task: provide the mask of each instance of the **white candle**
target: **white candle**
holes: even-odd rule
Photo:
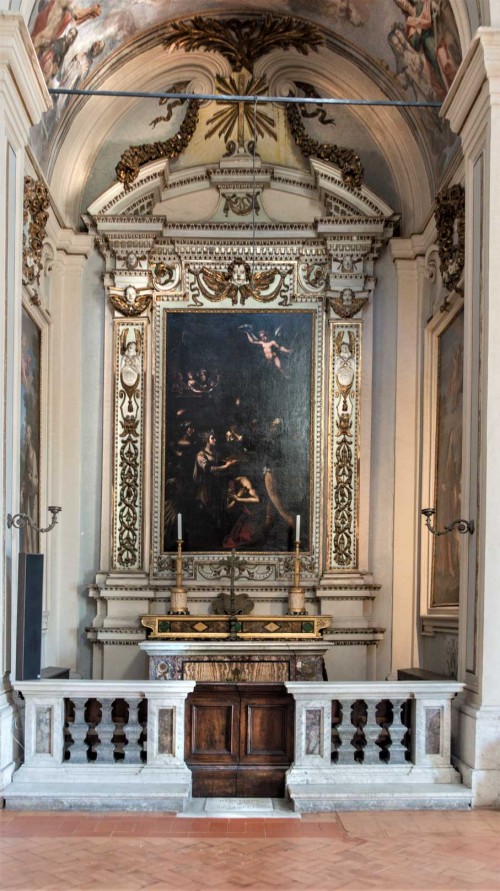
[[[178,512],[177,519],[177,532],[178,540],[182,540],[182,514]]]
[[[296,515],[296,541],[300,541],[300,515]]]

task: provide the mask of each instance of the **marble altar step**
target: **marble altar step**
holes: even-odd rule
[[[248,819],[255,818],[300,818],[300,812],[294,811],[292,802],[284,799],[268,798],[239,798],[192,798],[186,805],[183,812],[178,814],[178,817],[215,819],[238,818]]]
[[[349,783],[345,784],[288,784],[287,789],[296,811],[303,813],[315,813],[335,811],[378,810],[467,810],[471,808],[472,800],[472,790],[460,784],[435,783],[421,784],[392,784],[374,785]]]
[[[154,812],[178,812],[183,810],[190,794],[190,783],[178,783],[174,784],[117,782],[111,783],[79,782],[43,783],[17,782],[9,785],[2,793],[6,809],[21,810],[76,810]]]

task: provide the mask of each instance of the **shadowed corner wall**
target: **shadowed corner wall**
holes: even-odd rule
[[[393,600],[392,547],[393,540],[395,407],[397,328],[397,301],[395,268],[388,248],[377,262],[377,282],[374,300],[373,367],[372,388],[372,432],[371,455],[372,467],[370,504],[371,508],[371,522],[370,563],[375,583],[382,585],[374,604],[373,616],[376,624],[387,630],[377,649],[377,679],[385,679],[391,668],[392,604]]]
[[[88,598],[87,586],[95,582],[96,569],[100,567],[100,526],[102,459],[102,428],[104,388],[104,328],[105,298],[102,278],[104,262],[95,249],[88,259],[83,276],[83,306],[81,336],[82,340],[82,372],[81,435],[81,522],[80,548],[78,566],[78,627],[76,664],[78,672],[84,677],[90,677],[92,666],[92,646],[87,640],[85,630],[95,616],[94,602]]]

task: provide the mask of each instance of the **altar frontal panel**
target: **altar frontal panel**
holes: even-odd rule
[[[301,547],[310,549],[311,482],[314,345],[314,313],[309,311],[198,311],[164,311],[162,468],[163,474],[162,526],[164,551],[173,551],[177,537],[177,514],[181,512],[184,549],[188,552],[228,551],[234,548],[255,552],[289,552],[295,537],[295,516],[301,515]]]

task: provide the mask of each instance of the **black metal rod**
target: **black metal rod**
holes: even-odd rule
[[[223,102],[274,103],[310,104],[368,106],[441,108],[442,103],[435,101],[405,100],[362,99],[311,97],[283,96],[267,96],[187,93],[108,90],[99,90],[55,87],[49,89],[49,93],[54,95],[115,97],[122,98],[180,99],[188,100],[195,99],[203,101],[212,100]]]

